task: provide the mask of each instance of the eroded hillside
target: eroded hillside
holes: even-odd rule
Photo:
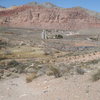
[[[33,5],[26,5],[9,8],[5,10],[0,11],[0,25],[3,26],[21,27],[33,28],[37,28],[52,29],[54,29],[75,30],[91,28],[100,28],[100,20],[95,14],[91,14],[92,12],[91,13],[85,9],[79,8],[81,7],[69,8],[57,8],[53,7],[49,8],[42,5],[33,4],[35,5],[31,6]]]

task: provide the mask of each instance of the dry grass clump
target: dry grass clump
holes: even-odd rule
[[[96,81],[100,80],[100,68],[96,73],[92,75],[92,81]]]
[[[14,68],[15,70],[13,71],[20,74],[23,73],[26,67],[27,66],[23,63],[19,62],[15,60],[10,60],[12,61],[8,62],[6,66],[8,70],[9,69]]]
[[[4,34],[14,34],[14,32],[4,32]]]
[[[18,64],[20,63],[15,60],[11,60],[8,64],[8,66],[13,67],[20,65]]]
[[[4,56],[1,56],[0,54],[0,61],[3,60],[8,59]]]
[[[27,75],[26,78],[26,82],[29,83],[33,81],[33,79],[37,78],[37,73],[35,72],[32,73]]]
[[[8,42],[2,39],[0,39],[0,48],[2,48],[6,46],[7,46],[8,43],[6,43]]]
[[[98,41],[99,38],[97,37],[92,37],[89,39],[96,41]]]
[[[84,69],[80,67],[76,67],[76,72],[81,75],[83,75],[85,73]]]
[[[56,68],[52,66],[49,68],[51,70],[47,72],[48,77],[49,76],[54,75],[56,79],[57,78],[62,76],[61,75],[59,69]]]
[[[53,75],[53,72],[50,70],[46,72],[46,75],[51,76]]]
[[[50,55],[52,54],[52,51],[47,49],[45,50],[44,51],[44,55],[47,55],[45,56]]]
[[[59,35],[55,35],[55,39],[62,39],[64,37],[62,35],[58,34]]]

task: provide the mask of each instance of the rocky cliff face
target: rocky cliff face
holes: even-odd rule
[[[87,11],[83,9],[78,7],[74,8],[53,8],[55,7],[51,8],[45,7],[41,5],[36,5],[32,6],[26,5],[22,5],[24,6],[17,7],[10,9],[8,9],[0,11],[0,26],[4,26],[17,27],[34,28],[38,28],[53,29],[57,29],[74,30],[90,28],[100,28],[100,19],[97,17],[88,13]]]

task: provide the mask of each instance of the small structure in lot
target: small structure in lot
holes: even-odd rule
[[[59,39],[63,38],[63,34],[64,35],[62,31],[52,30],[43,30],[42,35],[41,33],[41,38],[44,39]]]
[[[78,32],[65,30],[43,30],[42,35],[41,33],[42,39],[61,39],[71,35],[75,35],[80,34]]]

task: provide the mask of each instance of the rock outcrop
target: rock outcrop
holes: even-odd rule
[[[16,27],[33,28],[51,29],[55,29],[70,30],[75,30],[91,28],[100,28],[100,18],[94,15],[92,15],[85,10],[87,9],[83,9],[79,7],[71,8],[62,8],[50,7],[52,8],[41,6],[43,5],[34,4],[34,6],[26,5],[21,6],[12,8],[13,9],[8,9],[0,11],[0,26],[5,26]]]

